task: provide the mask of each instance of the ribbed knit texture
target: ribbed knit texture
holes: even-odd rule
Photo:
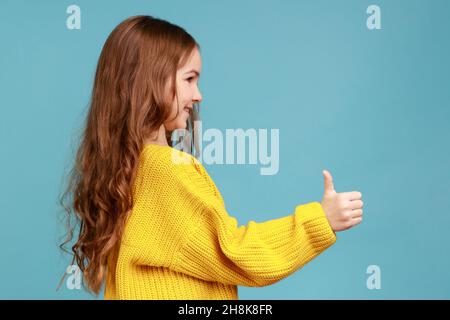
[[[136,180],[133,187],[134,205],[127,219],[123,237],[108,259],[108,268],[104,295],[104,299],[193,299],[238,300],[238,286],[260,287],[272,284],[292,274],[322,252],[336,241],[336,236],[331,228],[319,201],[296,206],[292,214],[279,218],[262,222],[249,221],[246,225],[238,226],[237,219],[228,214],[221,194],[203,166],[195,157],[169,146],[149,144],[142,149]],[[184,163],[180,164],[180,159],[184,159]]]

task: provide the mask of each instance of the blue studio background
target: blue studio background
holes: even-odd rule
[[[450,2],[445,0],[423,1],[416,0],[276,1],[138,0],[116,1],[2,1],[0,5],[0,74],[1,106],[0,129],[0,205],[1,221],[0,244],[0,299],[100,299],[81,290],[55,289],[70,260],[59,251],[58,244],[63,230],[57,219],[62,177],[70,164],[74,137],[83,121],[98,57],[108,35],[119,22],[132,15],[150,14],[182,26],[200,42],[203,65],[200,86],[203,95],[202,112],[203,128],[280,129],[280,163],[277,175],[260,175],[260,165],[204,165],[224,196],[229,214],[235,216],[241,224],[281,217],[292,213],[296,205],[323,199],[323,168],[331,172],[337,192],[362,191],[364,204],[364,222],[353,229],[338,233],[338,242],[299,271],[273,285],[260,288],[239,287],[239,299],[450,299],[450,148]],[[366,25],[368,5],[379,5],[381,12],[381,29],[370,30]],[[66,9],[73,4],[81,8],[81,29],[68,30]],[[381,288],[369,290],[367,268],[372,265],[380,266]]]

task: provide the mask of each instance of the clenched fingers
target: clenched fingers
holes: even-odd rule
[[[350,201],[349,205],[349,209],[353,210],[362,209],[363,207],[363,201],[361,200],[352,200],[354,201]]]
[[[353,219],[356,218],[362,217],[363,213],[363,210],[361,209],[355,209],[357,210],[352,210],[351,215]]]
[[[353,218],[352,221],[352,226],[354,226],[360,224],[362,221],[362,217],[357,217],[359,218]]]
[[[360,200],[362,198],[362,194],[360,192],[356,191],[353,191],[349,192],[341,192],[340,195],[347,200],[353,201],[351,200]]]

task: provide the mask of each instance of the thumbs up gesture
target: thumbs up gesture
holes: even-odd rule
[[[327,170],[323,170],[324,180],[324,191],[323,198],[321,202],[322,207],[333,230],[334,231],[341,231],[349,229],[362,222],[363,207],[363,203],[361,199],[362,195],[359,191],[337,193],[334,188],[333,179],[331,175]]]

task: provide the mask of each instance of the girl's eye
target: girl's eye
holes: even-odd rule
[[[190,82],[191,82],[191,81],[193,78],[194,77],[190,77],[186,79]]]

